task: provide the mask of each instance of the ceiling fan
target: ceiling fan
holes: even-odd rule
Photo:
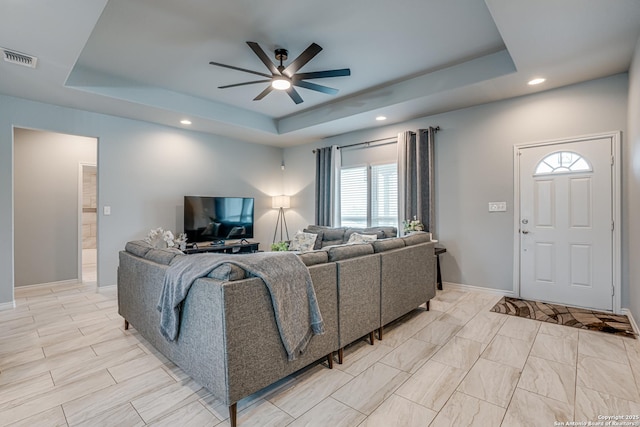
[[[253,101],[262,99],[274,90],[284,90],[297,105],[304,101],[293,86],[301,87],[331,95],[338,93],[337,89],[306,81],[310,79],[350,76],[350,68],[302,73],[296,73],[323,49],[314,42],[286,67],[282,64],[288,57],[288,50],[279,48],[275,50],[275,58],[281,63],[276,66],[268,57],[262,48],[255,42],[246,41],[248,45],[264,64],[271,73],[271,75],[264,73],[215,62],[209,62],[213,65],[245,72],[265,77],[268,80],[259,80],[227,85],[218,87],[222,89],[260,83],[270,83]]]

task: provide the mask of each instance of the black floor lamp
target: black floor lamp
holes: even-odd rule
[[[280,227],[280,241],[283,241],[283,222],[284,224],[284,230],[286,230],[286,240],[290,240],[285,216],[284,209],[290,208],[290,197],[283,195],[281,196],[272,196],[272,208],[279,209],[279,211],[273,238],[273,243],[276,243],[276,238],[278,227]]]

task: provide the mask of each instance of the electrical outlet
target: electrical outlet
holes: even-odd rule
[[[488,207],[489,205],[489,212],[506,212],[507,209],[506,202],[489,202]]]

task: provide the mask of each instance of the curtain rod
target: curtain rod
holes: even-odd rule
[[[395,137],[390,137],[384,138],[368,141],[340,146],[338,146],[337,149],[341,149],[346,148],[363,145],[368,145],[372,143],[380,142],[384,141],[388,141],[393,140],[398,138],[394,136]],[[434,133],[437,133],[440,129],[439,125],[438,126],[434,128],[433,127]],[[317,149],[313,149],[311,153],[316,153]]]

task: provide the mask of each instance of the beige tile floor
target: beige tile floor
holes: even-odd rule
[[[242,426],[468,426],[553,426],[570,421],[597,422],[599,416],[640,416],[640,344],[635,340],[544,323],[488,312],[499,297],[484,293],[444,290],[431,303],[431,311],[418,310],[386,328],[385,338],[372,346],[361,340],[345,350],[345,363],[330,370],[322,365],[314,365],[239,402],[238,422]],[[0,312],[0,426],[228,426],[227,408],[158,353],[132,329],[124,332],[122,319],[117,314],[115,288],[97,292],[93,283],[52,287],[30,287],[16,290],[17,308]]]

